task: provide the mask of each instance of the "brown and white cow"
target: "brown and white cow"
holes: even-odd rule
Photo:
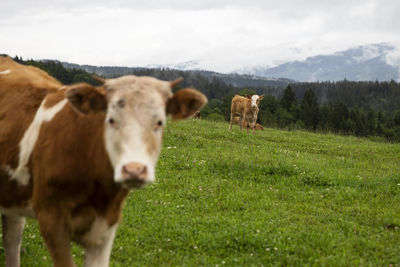
[[[235,123],[234,118],[238,113],[240,116],[240,130],[246,128],[248,134],[248,129],[247,125],[250,125],[250,128],[253,129],[253,133],[255,133],[254,125],[255,126],[259,110],[258,107],[259,102],[264,98],[264,95],[258,96],[260,95],[252,95],[254,96],[247,95],[243,97],[239,95],[235,95],[232,100],[231,107],[231,113],[229,130],[232,130],[232,125]]]
[[[84,83],[69,86],[65,86],[39,69],[18,64],[7,57],[0,57],[0,212],[2,216],[3,241],[5,252],[6,266],[19,266],[19,260],[21,237],[25,221],[24,217],[37,218],[41,234],[49,251],[55,266],[74,266],[69,243],[73,240],[85,248],[85,266],[108,266],[110,253],[115,233],[120,222],[122,205],[131,188],[138,188],[155,180],[155,167],[160,153],[163,131],[167,115],[171,115],[174,120],[188,118],[207,103],[205,95],[193,89],[184,89],[173,94],[172,89],[180,80],[168,82],[149,77],[124,76],[119,78],[104,80],[103,84],[97,87]]]

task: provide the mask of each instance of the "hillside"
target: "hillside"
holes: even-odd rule
[[[111,266],[244,266],[277,265],[298,266],[311,265],[334,266],[390,266],[400,262],[399,244],[400,240],[400,183],[398,158],[400,146],[351,137],[316,134],[300,131],[283,131],[267,129],[254,135],[238,131],[238,126],[228,133],[228,123],[217,123],[201,120],[191,120],[180,123],[169,123],[164,135],[165,140],[157,169],[157,182],[143,190],[131,192],[124,209],[123,221],[117,233],[111,257]],[[24,236],[22,266],[51,266],[49,256],[42,243],[36,222],[28,221]],[[74,246],[73,253],[78,264],[82,264],[83,250]],[[4,253],[0,253],[0,262],[4,261]]]

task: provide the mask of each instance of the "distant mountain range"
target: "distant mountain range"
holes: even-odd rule
[[[328,55],[321,55],[309,57],[302,61],[298,61],[288,62],[271,68],[259,66],[259,67],[243,69],[237,72],[243,74],[250,74],[263,77],[278,77],[290,79],[298,81],[308,82],[321,81],[337,81],[345,79],[355,81],[387,81],[391,80],[400,81],[400,52],[395,46],[385,43],[380,44],[376,44],[361,46],[338,52]]]
[[[252,68],[244,68],[229,74],[218,73],[199,69],[199,62],[194,60],[177,64],[157,65],[150,65],[143,67],[94,66],[88,65],[81,65],[64,62],[61,63],[67,68],[77,68],[106,77],[113,77],[135,73],[148,69],[171,69],[181,71],[190,71],[194,73],[198,73],[210,80],[216,77],[231,85],[240,87],[247,86],[252,86],[256,87],[267,86],[283,87],[292,82],[339,81],[346,79],[352,81],[389,81],[391,80],[400,81],[400,51],[393,45],[386,43],[380,43],[356,47],[343,51],[328,55],[321,55],[309,57],[302,61],[297,61],[289,62],[273,67],[266,67],[260,66]]]
[[[176,64],[166,64],[162,65],[158,64],[148,65],[144,66],[147,68],[154,68],[156,69],[161,68],[165,68],[181,70],[187,71],[185,70],[197,70],[201,69],[200,66],[199,61],[194,60],[190,60],[190,61],[181,62]]]
[[[292,80],[281,78],[272,78],[260,77],[250,74],[239,74],[235,73],[229,74],[225,74],[216,72],[201,70],[187,70],[186,65],[185,68],[180,68],[176,65],[155,65],[143,67],[130,67],[108,66],[102,66],[82,65],[65,62],[60,62],[65,68],[76,69],[82,69],[88,72],[103,76],[109,78],[138,73],[151,69],[168,69],[180,71],[190,72],[194,74],[199,74],[211,82],[215,77],[227,84],[237,87],[264,87],[266,86],[279,88],[286,87],[289,83],[296,82]]]

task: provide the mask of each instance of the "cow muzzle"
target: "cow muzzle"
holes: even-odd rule
[[[147,167],[143,164],[136,162],[132,162],[122,166],[122,176],[123,180],[122,183],[125,187],[132,188],[139,188],[143,186],[147,183],[148,183],[148,172]]]

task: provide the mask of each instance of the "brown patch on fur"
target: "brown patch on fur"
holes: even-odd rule
[[[15,180],[10,180],[8,169],[14,169],[17,167],[19,158],[19,144],[25,132],[33,120],[36,113],[46,95],[51,92],[54,92],[63,85],[43,71],[34,67],[18,64],[8,57],[0,57],[0,69],[8,69],[12,71],[6,75],[0,75],[0,174],[0,207],[25,206],[31,197],[31,183],[27,186],[18,186]]]
[[[65,90],[59,90],[53,93],[48,94],[44,103],[44,108],[48,109],[54,106],[61,101],[65,99]]]

